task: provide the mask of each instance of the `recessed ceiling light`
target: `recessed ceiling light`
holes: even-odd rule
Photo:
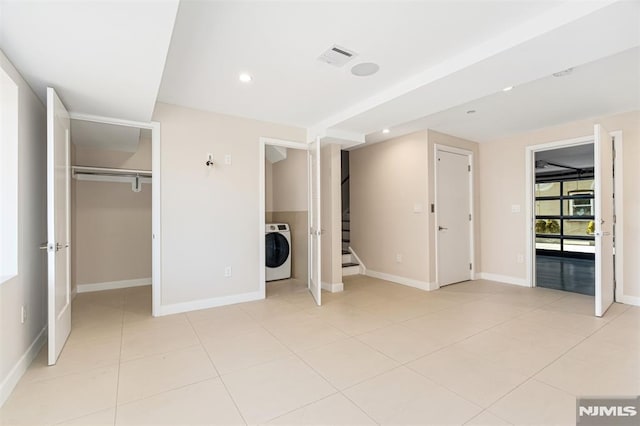
[[[472,114],[476,113],[476,110],[472,110],[474,109],[466,111],[466,114]]]
[[[368,63],[361,63],[354,66],[351,69],[352,74],[360,77],[373,75],[379,71],[379,65],[375,63],[370,62]]]
[[[551,74],[555,77],[563,77],[569,75],[573,72],[573,68],[569,68],[562,71]]]
[[[250,74],[246,73],[241,73],[239,76],[239,80],[244,83],[247,83],[252,81],[252,77]]]
[[[502,89],[505,92],[511,91],[513,88],[513,86],[508,86]]]
[[[386,134],[390,133],[390,129],[386,128],[382,130],[383,135],[384,134]]]

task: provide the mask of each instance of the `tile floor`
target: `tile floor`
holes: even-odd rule
[[[536,424],[575,424],[575,397],[579,395],[640,395],[640,308],[614,304],[604,318],[594,318],[592,297],[542,288],[530,289],[484,281],[456,284],[430,293],[364,276],[345,277],[345,292],[333,294],[323,293],[323,307],[316,307],[303,284],[292,280],[269,284],[267,300],[158,318],[150,317],[150,288],[136,288],[77,295],[73,307],[73,331],[56,367],[46,367],[44,350],[34,362],[0,412],[1,425],[68,425],[323,424],[330,425],[401,424],[467,424],[471,425]]]

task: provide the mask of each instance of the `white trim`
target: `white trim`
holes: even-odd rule
[[[266,196],[265,155],[266,145],[272,145],[308,151],[309,147],[307,143],[266,137],[259,137],[258,174],[259,172],[258,187],[259,216],[258,219],[258,243],[260,263],[258,281],[259,279],[259,293],[262,295],[261,298],[266,298],[266,269],[265,260],[266,256],[264,239],[266,227],[266,211],[265,200]],[[310,177],[309,172],[307,172],[308,186]],[[231,303],[238,303],[236,302],[228,302]]]
[[[526,286],[531,287],[535,287],[535,264],[534,260],[535,254],[535,240],[534,236],[535,228],[534,224],[535,220],[533,207],[535,202],[534,185],[535,180],[534,176],[535,170],[534,164],[536,152],[545,151],[560,148],[576,146],[588,144],[594,142],[594,135],[592,134],[576,138],[554,141],[548,143],[533,145],[529,145],[525,147],[525,206],[526,216],[525,220],[526,244],[525,250]]]
[[[619,300],[616,300],[616,302],[636,306],[640,306],[640,297],[634,296],[630,296],[622,295]]]
[[[11,394],[17,384],[32,362],[37,356],[46,341],[47,327],[45,326],[39,333],[29,347],[23,354],[18,361],[9,372],[0,385],[0,407],[3,405]]]
[[[493,281],[508,284],[526,287],[530,287],[527,281],[527,279],[503,275],[488,273],[481,272],[477,274],[477,279]]]
[[[348,246],[348,250],[355,259],[358,264],[359,264],[359,268],[360,274],[365,275],[367,274],[367,270],[366,266],[359,256],[356,253],[354,249],[350,246]]]
[[[152,279],[150,276],[149,278],[145,278],[125,280],[106,282],[99,283],[81,284],[77,284],[76,289],[76,293],[81,293],[110,290],[142,286],[147,286],[152,284]]]
[[[439,289],[438,253],[439,249],[438,242],[438,213],[439,211],[437,193],[438,195],[438,170],[437,166],[438,158],[438,151],[442,151],[462,155],[467,156],[470,169],[469,178],[469,213],[471,216],[469,223],[469,234],[470,238],[469,243],[469,259],[471,266],[469,273],[469,279],[473,280],[476,274],[475,249],[475,241],[474,237],[475,231],[475,221],[476,219],[474,201],[474,179],[475,169],[473,152],[469,150],[449,146],[440,144],[434,144],[433,166],[434,174],[434,195],[433,200],[436,205],[434,215],[434,229],[433,229],[435,240],[435,282]]]
[[[341,292],[344,290],[344,285],[342,282],[336,283],[329,283],[321,281],[321,286],[323,290],[328,291],[332,293]]]
[[[159,312],[159,316],[181,313],[217,307],[234,304],[259,300],[263,300],[265,296],[263,291],[259,290],[254,292],[224,296],[207,299],[201,299],[192,301],[160,306]]]
[[[408,286],[416,288],[427,291],[437,290],[439,287],[437,283],[432,283],[399,276],[371,270],[369,269],[366,273],[367,276],[384,280]]]
[[[100,116],[75,112],[69,112],[70,119],[74,120],[85,121],[129,127],[133,127],[137,128],[154,130],[156,122],[144,122],[122,119],[110,117]]]
[[[610,132],[610,135],[614,137],[614,147],[615,151],[614,164],[615,169],[614,188],[615,198],[614,196],[615,222],[614,226],[615,234],[615,245],[614,249],[615,257],[615,297],[614,301],[633,305],[640,306],[640,297],[624,296],[624,260],[623,256],[624,248],[624,229],[623,216],[624,208],[623,204],[624,200],[623,189],[623,132],[620,130]],[[624,301],[629,300],[629,302]]]

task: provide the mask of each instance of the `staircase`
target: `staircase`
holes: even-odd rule
[[[342,276],[356,275],[360,273],[360,265],[352,254],[349,249],[350,241],[350,217],[349,210],[348,210],[342,214]]]
[[[342,223],[341,228],[342,232],[342,276],[355,275],[360,274],[360,266],[355,258],[349,249],[350,243],[350,193],[349,170],[349,151],[341,151],[341,192],[342,214]]]

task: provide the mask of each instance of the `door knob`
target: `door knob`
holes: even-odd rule
[[[438,226],[438,230],[440,231],[444,230],[448,230],[448,228],[440,226]]]

